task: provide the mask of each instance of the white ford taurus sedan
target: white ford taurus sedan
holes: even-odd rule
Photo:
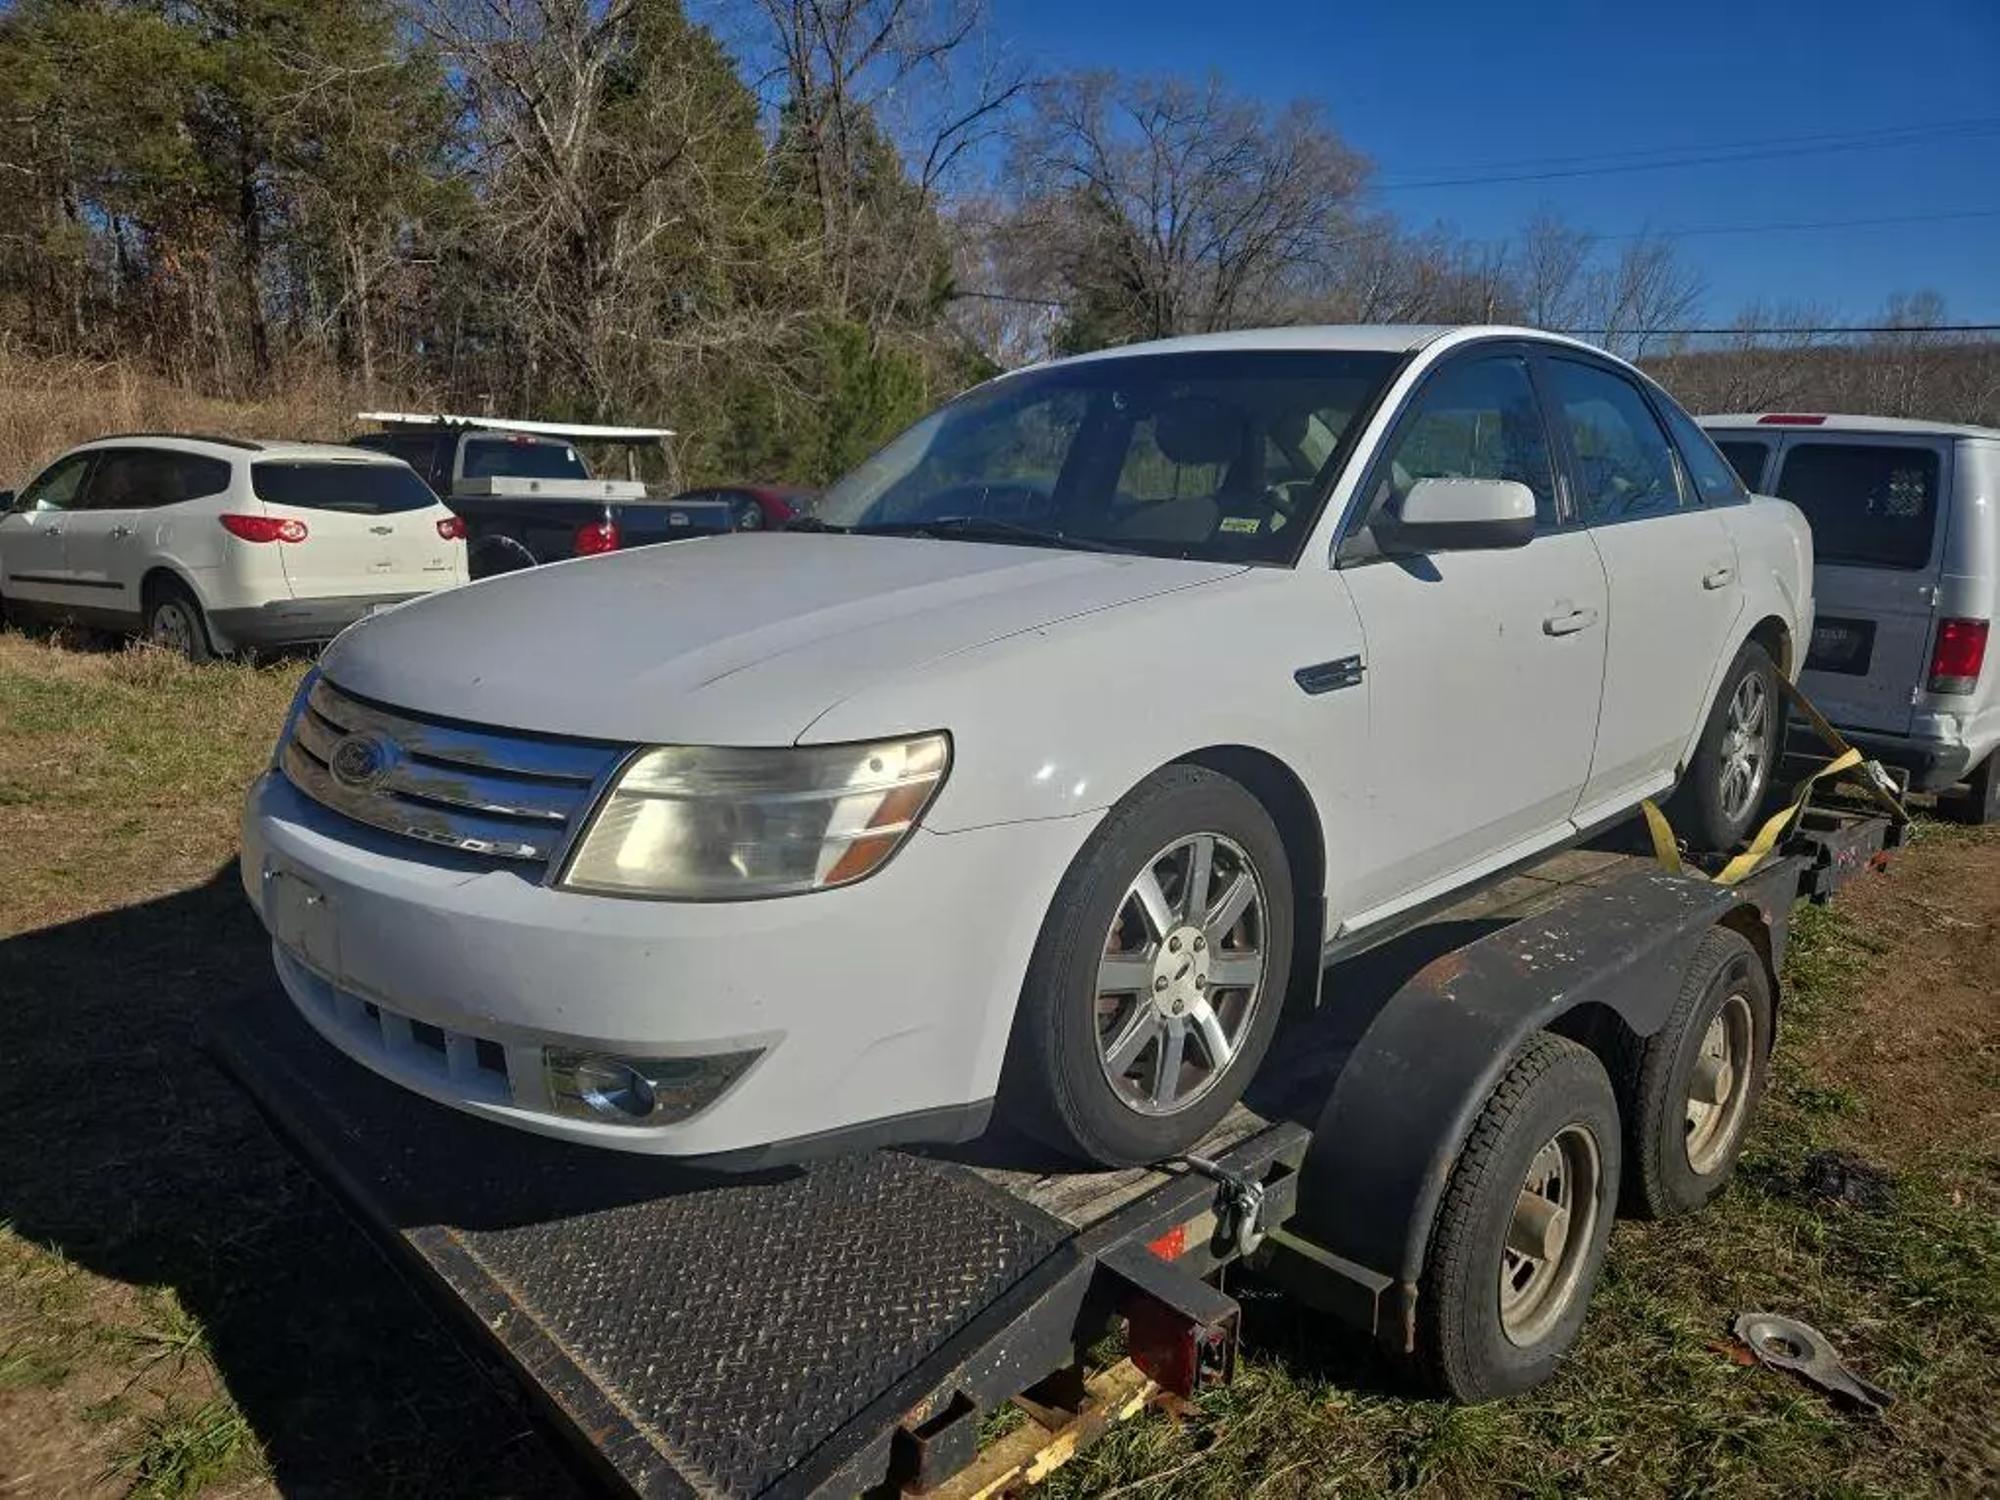
[[[1739,840],[1768,790],[1781,724],[1777,674],[1793,672],[1811,624],[1809,531],[1791,505],[1749,495],[1700,429],[1646,376],[1584,345],[1521,329],[1319,328],[1193,337],[1058,362],[995,379],[924,419],[848,476],[791,530],[692,541],[510,575],[396,609],[345,632],[306,684],[245,816],[243,873],[292,1001],[332,1044],[417,1092],[497,1121],[606,1147],[752,1163],[871,1141],[965,1139],[1001,1107],[1054,1145],[1099,1162],[1149,1161],[1187,1147],[1238,1097],[1324,956],[1380,941],[1438,902],[1676,788],[1675,824],[1697,844]]]

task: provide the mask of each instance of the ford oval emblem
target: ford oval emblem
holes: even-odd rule
[[[329,769],[335,781],[348,789],[365,790],[375,787],[390,770],[397,756],[397,747],[384,737],[373,734],[348,734],[334,745],[329,760]]]

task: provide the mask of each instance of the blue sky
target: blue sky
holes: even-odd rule
[[[1232,86],[1276,103],[1306,96],[1323,104],[1343,137],[1374,160],[1378,182],[1550,170],[1547,158],[1679,150],[1686,155],[1780,138],[1852,136],[1983,119],[1985,126],[1890,146],[1550,180],[1380,192],[1375,201],[1413,227],[1442,221],[1473,238],[1504,238],[1545,202],[1577,226],[1610,236],[1640,231],[1992,211],[1986,218],[1820,231],[1688,235],[1680,246],[1709,284],[1703,316],[1724,321],[1751,299],[1815,301],[1848,321],[1874,314],[1889,293],[1931,287],[1944,294],[1953,321],[2000,322],[2000,0],[1680,0],[1671,4],[1423,0],[991,0],[996,33],[1007,49],[1044,70],[1105,66],[1128,72],[1220,73]]]

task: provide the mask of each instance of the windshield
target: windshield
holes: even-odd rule
[[[512,477],[544,479],[586,479],[590,476],[581,458],[570,444],[520,437],[466,438],[463,450],[462,478]]]
[[[437,505],[437,496],[405,463],[345,461],[299,462],[264,460],[251,465],[253,489],[260,500],[286,506],[367,515],[385,515],[425,509]]]
[[[1234,351],[1113,357],[1050,367],[994,381],[922,420],[827,491],[812,508],[813,523],[824,527],[1074,546],[1216,561],[1286,563],[1295,561],[1350,444],[1351,430],[1402,361],[1393,353]]]

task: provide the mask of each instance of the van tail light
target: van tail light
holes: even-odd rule
[[[1989,633],[1989,622],[1985,620],[1947,619],[1940,622],[1929,673],[1928,691],[1937,694],[1965,695],[1974,692],[1982,671]]]
[[[448,541],[464,541],[467,535],[467,527],[463,518],[456,515],[440,519],[436,523],[436,529],[441,539]]]
[[[578,556],[591,556],[617,551],[621,542],[620,530],[615,521],[607,517],[602,520],[586,524],[577,529],[574,539],[574,553]]]
[[[307,524],[300,519],[227,513],[218,518],[225,529],[238,538],[253,543],[299,543],[306,540],[309,534]]]

